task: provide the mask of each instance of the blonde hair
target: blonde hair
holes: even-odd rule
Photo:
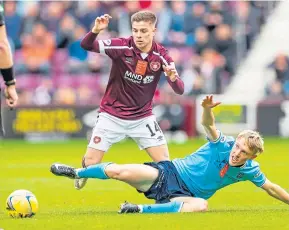
[[[131,17],[131,25],[134,21],[137,22],[143,21],[147,22],[150,22],[155,25],[157,21],[157,17],[156,16],[153,12],[149,11],[141,11],[134,13]]]
[[[251,151],[253,151],[254,155],[258,155],[262,153],[264,150],[264,141],[260,134],[256,131],[250,130],[245,130],[240,133],[239,134],[237,138],[244,138],[245,140],[245,142],[250,150]]]

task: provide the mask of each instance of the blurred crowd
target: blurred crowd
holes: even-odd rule
[[[106,56],[90,53],[80,48],[80,42],[84,35],[91,29],[96,17],[106,13],[112,16],[108,29],[99,35],[99,39],[107,39],[113,37],[126,37],[131,35],[130,17],[133,13],[142,9],[149,9],[156,13],[158,17],[156,41],[166,46],[175,63],[179,73],[185,84],[185,95],[195,95],[203,93],[221,93],[230,82],[237,65],[246,54],[265,20],[267,13],[267,2],[255,1],[230,1],[226,2],[216,1],[205,2],[201,1],[158,1],[57,1],[5,1],[5,7],[7,30],[10,41],[15,53],[15,71],[17,75],[20,98],[20,105],[32,105],[65,104],[69,105],[80,104],[98,104],[106,86],[111,62]],[[156,100],[163,101],[172,94],[163,77],[156,95]],[[283,77],[278,77],[278,81],[282,82]]]
[[[266,94],[268,99],[270,99],[281,100],[285,98],[289,98],[289,56],[284,53],[279,53],[276,57],[274,61],[268,66],[272,71],[273,69],[273,81],[271,82],[270,83],[266,89]]]

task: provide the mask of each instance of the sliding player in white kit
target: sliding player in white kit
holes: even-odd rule
[[[169,152],[165,138],[152,112],[152,102],[154,94],[162,72],[165,72],[168,82],[176,94],[183,94],[184,90],[184,83],[179,77],[174,65],[172,58],[168,55],[166,49],[162,46],[153,41],[156,29],[155,25],[157,20],[155,14],[149,11],[140,11],[131,16],[132,28],[132,36],[128,38],[115,38],[107,40],[97,40],[97,35],[103,30],[107,28],[109,21],[111,17],[107,14],[96,18],[94,28],[84,38],[81,43],[82,48],[89,51],[106,54],[112,59],[112,66],[106,90],[101,102],[99,113],[87,150],[82,162],[83,167],[94,165],[100,163],[105,153],[111,146],[127,137],[132,138],[138,145],[141,150],[145,149],[154,162],[169,160]],[[75,180],[75,189],[81,189],[85,184],[87,179],[83,178]]]

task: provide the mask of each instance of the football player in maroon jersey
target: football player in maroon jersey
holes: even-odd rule
[[[152,102],[157,85],[163,71],[165,74],[168,82],[176,94],[183,94],[184,90],[184,83],[179,77],[173,61],[164,47],[154,41],[157,19],[155,14],[149,11],[140,11],[131,16],[132,30],[132,36],[128,38],[116,38],[105,40],[96,39],[99,33],[107,28],[109,23],[110,15],[106,14],[96,18],[94,26],[90,32],[85,36],[81,43],[82,48],[89,51],[108,55],[112,60],[112,65],[106,90],[101,102],[99,113],[86,153],[83,159],[83,167],[85,167],[99,163],[112,144],[116,143],[127,137],[132,138],[138,145],[141,150],[145,149],[154,162],[169,160],[169,153],[166,140],[152,112]],[[87,179],[79,179],[75,181],[75,189],[81,189],[85,184]]]

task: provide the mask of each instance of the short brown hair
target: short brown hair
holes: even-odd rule
[[[245,138],[245,141],[247,145],[251,152],[252,150],[254,154],[254,155],[258,155],[262,153],[264,150],[264,143],[263,139],[259,133],[255,131],[251,130],[243,130],[238,136],[238,138]]]
[[[134,22],[141,22],[139,21],[151,22],[152,24],[156,24],[157,20],[157,18],[155,14],[153,12],[149,11],[141,11],[134,13],[131,17],[131,25]]]

